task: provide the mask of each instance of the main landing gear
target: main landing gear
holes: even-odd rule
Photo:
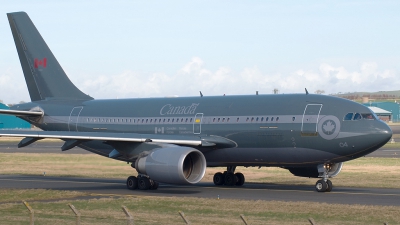
[[[151,189],[149,190],[155,190],[158,188],[159,184],[159,183],[151,179],[147,176],[143,175],[138,175],[138,177],[132,176],[128,177],[126,184],[128,189],[132,190],[136,189],[145,190]]]
[[[213,181],[215,185],[223,185],[232,186],[236,185],[237,186],[241,186],[244,184],[245,180],[245,178],[243,174],[241,173],[234,173],[236,168],[236,166],[228,166],[227,169],[227,171],[224,171],[224,173],[219,172],[214,174]]]
[[[319,192],[331,192],[333,187],[333,186],[332,182],[328,179],[329,177],[328,172],[330,171],[331,167],[332,166],[328,164],[324,164],[326,165],[323,165],[323,170],[322,179],[317,181],[315,185],[316,191]]]

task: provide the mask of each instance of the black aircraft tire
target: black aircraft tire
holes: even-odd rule
[[[233,173],[227,173],[225,176],[225,185],[230,186],[232,186],[236,184],[237,180],[237,178],[235,174]]]
[[[127,178],[127,180],[126,184],[128,189],[132,190],[137,189],[138,185],[138,180],[135,176],[131,176]]]
[[[146,190],[150,189],[151,185],[149,178],[145,177],[142,177],[138,179],[138,188],[141,190]]]
[[[215,172],[213,179],[214,184],[217,185],[223,185],[225,181],[225,179],[224,175],[220,172],[216,173]]]
[[[156,181],[153,181],[150,188],[151,190],[155,190],[158,189],[159,185],[160,184]]]
[[[237,178],[236,186],[242,186],[245,182],[245,178],[243,174],[241,173],[236,173],[235,175]]]
[[[316,183],[315,187],[317,192],[325,192],[327,189],[327,183],[323,180],[318,180]]]
[[[333,187],[333,185],[331,181],[329,180],[328,179],[326,183],[327,183],[326,193],[327,192],[331,192]]]

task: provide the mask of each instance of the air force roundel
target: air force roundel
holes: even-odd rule
[[[330,116],[325,116],[320,119],[318,123],[318,132],[321,137],[327,140],[331,140],[337,137],[340,131],[340,123],[339,119],[335,116],[329,115]]]

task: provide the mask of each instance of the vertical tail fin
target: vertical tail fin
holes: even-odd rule
[[[64,99],[91,100],[93,98],[79,90],[69,79],[38,31],[29,17],[25,12],[16,12],[12,13],[8,13],[7,15],[23,71],[31,99],[31,101],[37,101],[51,98]]]

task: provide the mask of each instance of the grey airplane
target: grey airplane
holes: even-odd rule
[[[53,138],[65,141],[60,150],[65,151],[77,146],[99,155],[126,162],[136,169],[138,175],[128,177],[126,184],[128,189],[158,189],[159,182],[173,184],[194,184],[199,182],[205,174],[206,167],[227,167],[226,171],[217,172],[213,178],[214,185],[239,186],[244,185],[245,179],[243,174],[235,171],[238,166],[251,167],[278,167],[286,169],[296,176],[318,178],[315,187],[318,192],[330,192],[333,186],[330,178],[335,177],[341,170],[343,162],[361,157],[376,150],[385,144],[392,136],[392,130],[365,106],[348,100],[330,96],[307,94],[254,95],[240,96],[209,96],[165,98],[151,98],[96,100],[78,89],[69,79],[25,11],[7,14],[16,47],[31,99],[29,103],[15,105],[8,110],[0,110],[1,113],[14,115],[31,123],[43,131],[7,130],[0,130],[0,136],[22,137],[18,147],[23,147],[45,138]]]

